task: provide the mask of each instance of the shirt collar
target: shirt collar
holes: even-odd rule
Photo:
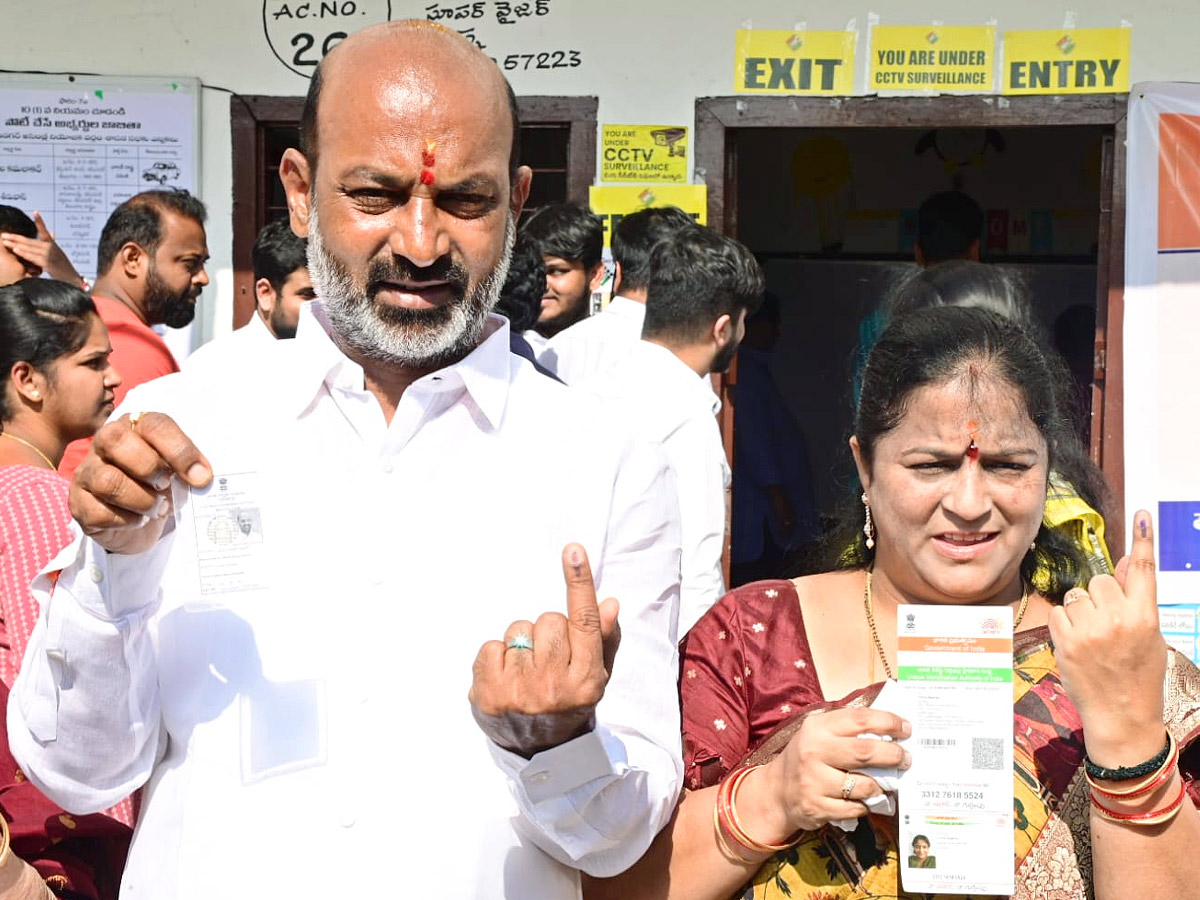
[[[330,336],[331,325],[321,300],[313,300],[301,308],[296,337],[292,340],[278,342],[287,352],[280,381],[281,396],[288,409],[298,416],[310,406],[324,388],[360,393],[365,390],[365,377],[362,367],[344,354]],[[458,362],[428,374],[414,382],[408,389],[424,393],[438,393],[460,390],[466,392],[494,429],[500,425],[506,407],[513,369],[509,347],[509,328],[506,318],[492,314],[485,323],[483,339],[470,354]]]
[[[604,310],[620,316],[631,318],[644,319],[645,313],[645,304],[621,295],[614,295]]]

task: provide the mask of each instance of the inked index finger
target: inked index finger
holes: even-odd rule
[[[592,574],[586,552],[580,544],[571,543],[564,548],[562,560],[567,597],[568,634],[573,661],[591,656],[598,658],[602,656],[601,618]]]
[[[1126,569],[1123,587],[1127,599],[1145,602],[1150,605],[1156,605],[1156,570],[1153,523],[1149,511],[1139,510],[1134,517],[1133,539]]]

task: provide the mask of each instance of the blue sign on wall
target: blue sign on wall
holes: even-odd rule
[[[1200,501],[1163,501],[1158,504],[1158,530],[1159,566],[1162,571],[1200,571]]]

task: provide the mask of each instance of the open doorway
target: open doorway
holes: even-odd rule
[[[770,291],[780,298],[780,335],[770,359],[771,374],[806,444],[815,513],[829,517],[853,489],[854,471],[845,443],[853,417],[853,379],[861,329],[893,286],[912,267],[917,208],[928,195],[955,188],[971,196],[985,212],[980,248],[983,262],[1013,268],[1027,285],[1037,319],[1050,339],[1058,334],[1074,357],[1081,384],[1082,430],[1119,497],[1122,479],[1119,422],[1119,336],[1108,324],[1119,319],[1122,272],[1116,232],[1123,233],[1115,174],[1118,131],[1123,128],[1124,98],[1042,99],[1025,106],[996,98],[796,100],[772,105],[770,99],[697,102],[697,165],[709,164],[710,221],[746,243],[762,260]],[[727,447],[738,424],[735,409],[725,416]]]

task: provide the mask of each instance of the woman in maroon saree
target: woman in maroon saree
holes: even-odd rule
[[[1148,514],[1139,513],[1131,560],[1080,590],[1074,586],[1084,565],[1071,545],[1041,525],[1048,474],[1085,465],[1060,402],[1059,374],[1035,343],[991,313],[942,308],[895,321],[868,360],[852,446],[864,491],[864,529],[840,570],[790,581],[758,582],[733,591],[696,625],[681,644],[681,683],[686,791],[673,821],[635,868],[615,879],[586,882],[586,897],[771,898],[830,900],[914,897],[902,890],[896,818],[869,814],[864,802],[882,790],[859,769],[907,765],[911,758],[900,743],[858,738],[865,731],[901,740],[912,732],[902,718],[868,707],[895,663],[896,618],[907,603],[1007,605],[1014,610],[1014,860],[1018,898],[1122,900],[1135,896],[1191,896],[1195,890],[1200,831],[1194,776],[1200,719],[1200,672],[1167,647],[1158,629],[1153,570],[1153,536]],[[1085,756],[1102,768],[1131,767],[1156,758],[1170,733],[1179,749],[1178,767],[1168,759],[1145,791],[1142,779],[1095,783],[1106,790],[1140,789],[1127,800],[1102,799],[1110,812],[1133,817],[1115,821],[1091,800],[1083,769]],[[851,833],[829,823],[858,819]],[[1032,587],[1035,571],[1051,577]]]

